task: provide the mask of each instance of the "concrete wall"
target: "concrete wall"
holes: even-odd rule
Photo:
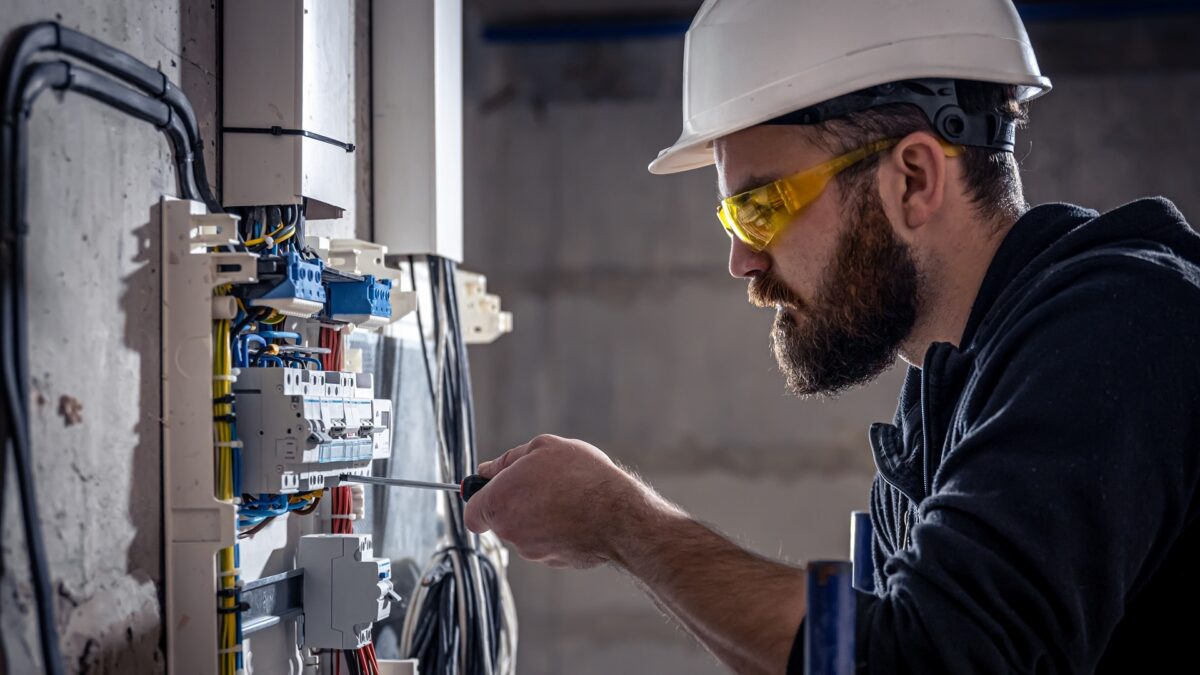
[[[681,39],[515,44],[483,43],[469,30],[467,129],[467,266],[489,274],[489,285],[515,313],[516,333],[472,353],[482,447],[494,455],[543,431],[584,438],[635,468],[661,491],[749,547],[795,561],[848,555],[848,512],[864,506],[873,469],[865,434],[869,422],[890,419],[899,382],[898,371],[835,401],[803,402],[787,397],[766,346],[771,314],[746,304],[743,285],[725,272],[728,243],[713,216],[716,194],[712,169],[665,177],[650,176],[644,166],[679,133]],[[1192,161],[1200,149],[1194,126],[1200,95],[1200,68],[1182,44],[1194,19],[1160,21],[1092,24],[1060,23],[1032,26],[1044,66],[1058,90],[1033,106],[1033,124],[1020,138],[1028,196],[1033,203],[1066,199],[1106,209],[1145,194],[1168,194],[1189,214],[1200,215]],[[522,623],[522,675],[723,672],[689,637],[668,623],[628,580],[610,569],[561,572],[517,561],[510,571]]]
[[[78,96],[43,95],[30,123],[29,252],[29,312],[32,440],[44,537],[54,586],[64,659],[72,672],[157,672],[163,669],[160,588],[162,577],[160,500],[158,242],[147,222],[149,208],[163,193],[176,194],[169,147],[154,129]],[[215,14],[212,3],[131,0],[95,3],[62,0],[6,2],[0,16],[0,36],[25,22],[54,18],[126,50],[167,73],[192,96],[206,136],[213,138],[216,66],[212,28]],[[23,538],[17,517],[14,481],[5,486],[3,554],[7,569],[0,592],[0,614],[10,673],[33,673],[37,644]],[[76,407],[77,419],[65,412]]]

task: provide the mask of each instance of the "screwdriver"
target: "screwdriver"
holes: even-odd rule
[[[338,478],[339,482],[382,485],[396,487],[411,487],[458,492],[464,503],[488,483],[489,479],[474,474],[466,477],[461,484],[433,482],[415,480],[364,476],[341,474]]]

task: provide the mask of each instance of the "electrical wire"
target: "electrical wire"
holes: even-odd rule
[[[214,440],[216,459],[216,499],[231,503],[240,491],[240,451],[235,424],[233,383],[235,377],[232,364],[235,351],[230,332],[230,321],[226,319],[213,320],[213,371],[212,386],[213,396]],[[220,675],[236,675],[242,670],[243,658],[241,651],[241,585],[239,565],[239,549],[236,545],[220,549],[218,556],[218,587],[217,602],[218,624],[218,666]],[[213,291],[215,296],[227,296],[232,289],[228,284]]]
[[[504,551],[497,541],[480,538],[465,529],[461,499],[447,498],[445,502],[447,544],[431,558],[411,599],[401,633],[400,650],[405,655],[419,659],[423,670],[438,675],[510,675],[515,672],[516,620],[511,594],[504,576],[505,562]],[[468,362],[458,307],[454,262],[431,256],[424,259],[428,270],[430,316],[426,317],[418,307],[417,318],[421,351],[437,434],[439,460],[445,480],[458,482],[476,466],[474,415]],[[416,259],[409,257],[409,280],[417,291]],[[430,319],[431,333],[425,333],[426,318]]]

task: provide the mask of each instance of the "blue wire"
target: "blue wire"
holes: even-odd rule
[[[306,362],[314,364],[319,370],[324,368],[321,363],[318,359],[312,357],[306,356],[291,356],[290,358],[296,361],[300,361],[302,365]]]
[[[299,343],[302,339],[301,335],[297,332],[287,331],[280,331],[269,330],[265,331],[260,331],[256,334],[268,339],[291,339]]]
[[[284,363],[282,359],[277,356],[269,355],[258,356],[257,362],[260,367],[265,367],[264,362],[269,361],[274,363],[278,367],[284,367]]]
[[[241,492],[241,455],[240,448],[236,447],[231,447],[233,494],[236,498]],[[231,435],[231,440],[235,442],[238,438],[236,422],[230,422]]]
[[[239,347],[238,351],[241,367],[247,367],[249,364],[249,343],[252,341],[264,346],[267,344],[267,340],[259,334],[249,333],[245,333],[236,337]]]

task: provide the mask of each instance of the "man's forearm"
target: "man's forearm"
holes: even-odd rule
[[[738,546],[665,502],[649,494],[643,504],[629,504],[626,514],[616,520],[619,529],[613,541],[613,562],[635,577],[662,608],[676,618],[721,661],[739,673],[782,673],[785,669],[793,640],[805,612],[805,573],[800,569],[766,559]]]

